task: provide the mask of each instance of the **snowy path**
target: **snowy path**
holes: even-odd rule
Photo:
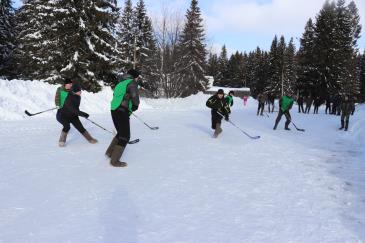
[[[84,120],[87,129],[100,141],[97,145],[88,144],[73,128],[68,138],[67,147],[61,149],[57,147],[60,126],[53,119],[41,117],[9,122],[0,122],[0,242],[365,242],[365,168],[363,151],[360,144],[354,140],[354,136],[363,136],[365,131],[359,135],[353,131],[346,133],[337,131],[339,117],[320,115],[315,116],[293,113],[293,120],[307,132],[283,131],[283,120],[275,132],[272,128],[276,113],[269,118],[255,116],[253,109],[236,109],[230,119],[253,135],[261,135],[262,139],[250,140],[229,124],[224,122],[221,138],[211,139],[209,110],[174,111],[144,110],[137,113],[150,124],[160,126],[159,131],[151,131],[137,120],[132,118],[132,138],[142,138],[140,143],[129,146],[123,158],[130,164],[126,169],[111,168],[103,154],[110,140],[110,135]],[[360,131],[365,125],[364,110],[354,116],[351,130]],[[112,129],[109,114],[91,116],[90,118]]]

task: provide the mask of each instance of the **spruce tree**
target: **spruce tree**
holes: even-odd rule
[[[72,78],[81,83],[84,89],[95,92],[99,91],[101,82],[107,82],[114,81],[111,77],[115,68],[117,55],[115,49],[115,40],[113,36],[114,25],[117,15],[116,0],[96,0],[88,1],[84,0],[74,1],[65,0],[51,1],[34,0],[25,2],[19,12],[20,26],[19,45],[20,47],[17,53],[20,67],[25,78],[36,79],[43,79],[51,83],[61,82],[61,78],[66,76]]]
[[[179,41],[178,51],[180,58],[176,67],[178,70],[178,79],[181,84],[181,96],[185,97],[198,92],[205,90],[208,84],[208,80],[204,77],[206,70],[206,59],[207,53],[204,41],[205,41],[205,37],[200,8],[199,8],[197,0],[192,0],[190,7],[187,11],[185,25]]]
[[[214,85],[217,86],[222,86],[226,85],[228,74],[228,61],[227,50],[225,45],[224,44],[221,50],[220,55],[218,59],[218,71],[215,80]]]
[[[46,79],[54,70],[53,60],[56,50],[54,49],[57,45],[55,35],[56,30],[51,26],[55,21],[55,17],[51,14],[55,8],[55,4],[53,1],[41,0],[26,0],[16,15],[17,23],[17,32],[18,48],[15,50],[14,54],[16,69],[20,72],[20,76],[24,79]]]
[[[15,31],[15,13],[14,9],[11,4],[11,0],[1,0],[0,3],[0,76],[9,77],[14,75],[10,74],[15,70],[10,70],[11,66],[12,56],[13,58],[13,52],[16,46],[15,41],[16,32]]]
[[[338,63],[337,52],[339,51],[339,47],[337,39],[339,33],[336,33],[337,26],[336,17],[336,6],[334,2],[327,1],[319,13],[316,18],[315,31],[315,43],[313,52],[314,57],[313,58],[316,74],[316,81],[313,88],[315,94],[323,97],[328,94],[333,95],[337,95],[340,88],[338,82],[338,76],[339,72],[338,67]]]
[[[218,55],[214,53],[209,53],[209,55],[207,65],[207,75],[209,76],[213,76],[214,78],[214,80],[216,80],[218,72]]]
[[[362,56],[361,54],[360,61],[360,93],[360,100],[361,102],[365,102],[365,50]]]
[[[338,48],[336,54],[337,68],[336,72],[337,78],[337,84],[338,90],[340,94],[346,94],[354,97],[358,95],[360,91],[359,75],[359,71],[357,57],[357,42],[360,33],[361,27],[359,23],[359,18],[357,12],[356,5],[352,2],[350,6],[346,6],[344,0],[338,0],[336,7],[337,17],[336,15],[337,24],[336,28]]]
[[[119,57],[121,60],[119,65],[124,67],[126,69],[133,67],[134,57],[134,46],[137,39],[135,27],[135,22],[136,24],[135,17],[133,11],[132,0],[125,0],[124,7],[121,15],[118,21],[117,35],[118,47],[119,52],[121,53]]]
[[[156,42],[153,32],[152,23],[146,12],[146,8],[143,0],[139,0],[134,11],[134,19],[133,28],[135,31],[136,38],[135,41],[133,57],[133,62],[135,67],[140,69],[143,79],[146,81],[144,87],[149,89],[152,93],[157,91],[157,84],[158,76],[156,75],[158,71],[158,55],[157,51]]]
[[[305,31],[300,41],[300,47],[298,53],[298,64],[297,68],[298,76],[296,87],[299,92],[303,94],[308,94],[314,92],[314,85],[317,79],[317,72],[315,72],[314,59],[314,49],[315,39],[314,26],[312,20],[313,19],[309,19],[305,27]]]
[[[270,58],[269,79],[266,87],[265,90],[266,93],[273,95],[277,97],[280,97],[282,93],[282,88],[283,60],[283,56],[285,48],[285,41],[282,37],[280,46],[277,39],[277,36],[275,36],[272,42],[272,43],[269,54]]]
[[[287,47],[284,52],[284,62],[283,73],[283,77],[284,85],[283,83],[284,90],[284,94],[295,94],[296,88],[295,86],[297,77],[296,70],[297,70],[296,55],[296,51],[293,39],[292,37]]]

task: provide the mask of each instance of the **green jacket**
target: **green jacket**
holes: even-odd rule
[[[121,80],[115,87],[113,95],[113,98],[111,102],[111,110],[113,111],[122,108],[126,110],[128,110],[129,114],[138,109],[139,103],[138,85],[133,79],[131,76],[128,75],[121,79]]]
[[[290,97],[285,95],[285,96],[282,97],[279,102],[281,110],[284,112],[285,112],[289,111],[292,107],[294,102],[294,99]]]
[[[233,106],[233,97],[231,95],[227,95],[225,98],[226,102],[229,106]]]
[[[64,105],[66,99],[69,93],[70,92],[63,87],[65,86],[60,86],[62,87],[58,87],[56,92],[55,99],[55,105],[60,108],[62,108]]]

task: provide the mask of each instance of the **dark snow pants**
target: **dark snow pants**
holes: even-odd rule
[[[216,125],[217,123],[221,123],[222,119],[222,116],[217,113],[217,111],[213,110],[211,112],[212,120],[211,118],[212,122],[212,129],[214,130],[216,129]]]
[[[265,103],[263,103],[259,102],[258,105],[257,115],[260,115],[258,114],[263,115],[264,107],[265,107]]]
[[[319,106],[318,105],[314,105],[314,110],[313,114],[318,114]]]
[[[123,146],[121,147],[126,147],[130,139],[130,121],[128,112],[123,109],[119,108],[119,109],[112,111],[111,112],[113,122],[115,127],[117,131],[116,139],[118,140],[118,145]]]
[[[328,114],[326,113],[331,114],[332,113],[331,106],[330,105],[326,105],[325,114]]]
[[[311,109],[312,104],[307,104],[306,106],[305,113],[308,113],[308,115]]]
[[[291,116],[289,112],[290,111],[283,112],[280,108],[275,124],[275,128],[276,128],[280,121],[282,116],[285,115],[286,119],[287,119],[285,124],[285,128],[289,128],[288,127],[291,121]]]
[[[342,127],[345,127],[345,129],[348,129],[350,114],[342,114],[341,117],[341,123]]]
[[[56,116],[57,121],[63,125],[63,127],[62,131],[65,131],[63,132],[68,133],[71,127],[70,126],[71,123],[82,135],[86,130],[83,126],[78,116],[71,116],[71,117],[63,115],[61,111],[60,113],[60,110],[58,110]]]
[[[300,112],[305,113],[303,103],[299,103],[301,104],[298,104],[298,112],[300,113],[302,113]]]

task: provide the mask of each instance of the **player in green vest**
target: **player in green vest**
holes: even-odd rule
[[[231,108],[233,105],[233,101],[234,91],[229,91],[228,95],[225,97],[226,102]]]
[[[275,125],[273,129],[276,130],[277,126],[281,119],[282,115],[285,115],[286,119],[287,119],[285,125],[285,130],[290,130],[290,128],[288,127],[291,121],[291,116],[289,112],[289,111],[292,107],[294,102],[294,99],[290,96],[292,95],[285,95],[280,99],[279,104],[279,111],[278,116],[276,120]]]
[[[61,110],[64,105],[66,99],[68,95],[72,88],[73,82],[70,78],[65,78],[64,81],[63,86],[62,84],[59,88],[58,86],[55,96],[55,104],[58,108],[56,116],[57,121],[61,123],[62,123],[61,118]],[[64,145],[64,141],[66,141],[66,139],[67,133],[61,131],[61,134],[59,139],[59,143],[60,145]]]
[[[120,79],[114,89],[113,98],[111,102],[111,113],[113,122],[115,127],[117,131],[117,135],[114,137],[106,151],[105,155],[111,158],[110,162],[112,166],[118,167],[122,167],[127,166],[127,163],[119,161],[130,139],[130,122],[129,117],[132,113],[138,109],[139,103],[139,98],[138,85],[137,80],[139,76],[139,72],[137,70],[131,69]]]

